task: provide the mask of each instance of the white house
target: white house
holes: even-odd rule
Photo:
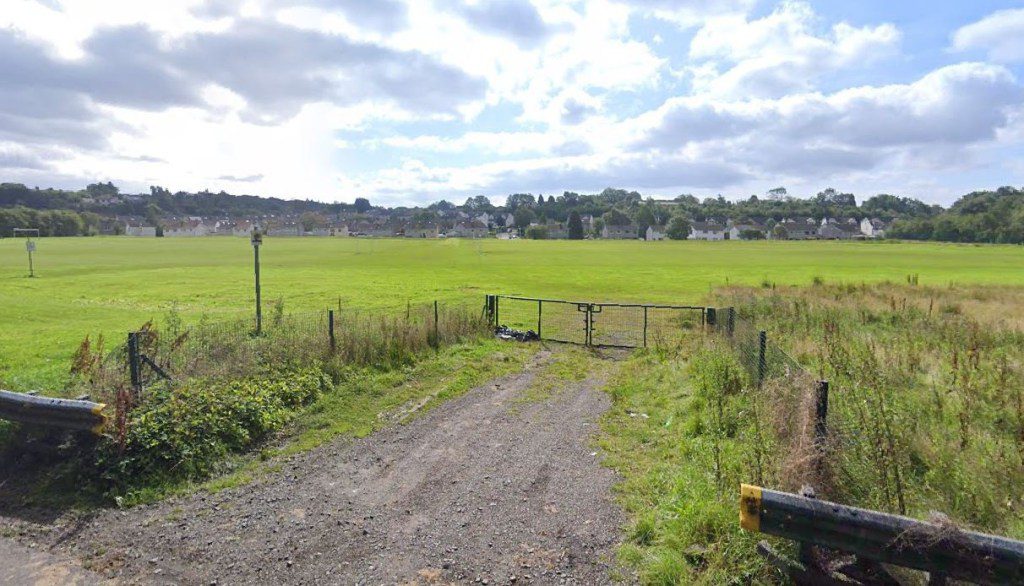
[[[125,235],[133,237],[156,237],[156,227],[151,226],[137,225],[139,224],[134,225],[130,223],[125,223]]]
[[[860,223],[860,229],[861,233],[870,238],[884,238],[886,229],[885,223],[878,219],[873,219],[863,218]]]
[[[607,239],[638,239],[638,228],[635,224],[629,223],[631,224],[619,225],[605,225],[602,231],[602,238]]]
[[[659,226],[649,225],[645,233],[645,241],[651,241],[664,240],[666,237],[663,226]]]
[[[687,239],[696,240],[725,240],[727,232],[724,226],[709,222],[693,222],[691,226],[691,231]]]
[[[458,223],[451,229],[447,231],[446,236],[449,237],[472,238],[485,238],[488,234],[488,229],[486,224],[476,220]]]
[[[202,222],[202,220],[195,218],[190,218],[188,221],[164,228],[164,237],[195,237],[206,236],[216,230]]]
[[[729,230],[729,240],[737,240],[746,239],[744,235],[753,232],[757,232],[761,234],[763,238],[767,239],[769,235],[767,228],[760,224],[733,224]]]

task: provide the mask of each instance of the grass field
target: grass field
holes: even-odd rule
[[[918,275],[921,284],[1024,284],[1024,247],[871,242],[702,242],[445,240],[441,241],[346,239],[268,239],[261,252],[264,300],[282,299],[287,310],[328,308],[339,303],[355,307],[396,307],[435,299],[479,303],[490,292],[570,298],[698,303],[713,287],[725,284],[810,284],[816,276],[831,282],[905,281],[908,275]],[[252,251],[246,238],[132,239],[122,238],[43,239],[36,255],[37,279],[27,279],[27,260],[22,240],[0,239],[0,387],[20,390],[62,386],[71,353],[85,335],[100,333],[119,341],[128,330],[175,307],[185,320],[243,314],[252,306]]]

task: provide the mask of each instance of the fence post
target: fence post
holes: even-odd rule
[[[140,362],[138,342],[138,332],[128,332],[127,345],[131,386],[135,400],[141,395],[142,387]]]
[[[434,299],[434,338],[435,348],[439,346],[439,322],[438,305],[438,301]]]
[[[500,296],[495,296],[494,301],[494,310],[493,314],[494,320],[494,329],[500,327],[499,314],[500,305],[499,304],[500,300]]]
[[[336,349],[335,324],[335,313],[333,309],[328,309],[328,326],[330,346],[331,351],[334,352]]]
[[[643,347],[646,348],[647,346],[647,341],[648,319],[648,307],[644,305],[643,310]]]
[[[542,338],[542,305],[543,301],[540,299],[538,299],[537,327],[537,331],[538,339]]]
[[[731,338],[733,336],[735,327],[735,307],[729,307],[728,310],[729,313],[728,318],[728,334]]]
[[[716,325],[716,320],[717,316],[716,313],[716,309],[712,307],[708,307],[706,310],[706,324],[713,329]]]
[[[767,332],[761,329],[758,336],[758,343],[759,347],[758,352],[758,388],[762,388],[766,373],[766,366]]]
[[[820,453],[823,449],[827,434],[827,424],[829,381],[822,380],[817,382],[815,391],[816,393],[816,401],[815,424],[814,432],[815,444]]]

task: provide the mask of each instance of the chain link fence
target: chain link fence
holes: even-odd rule
[[[757,465],[755,481],[796,491],[808,484],[828,494],[833,484],[829,456],[844,435],[828,427],[828,383],[817,379],[752,320],[742,315],[733,307],[707,309],[707,326],[731,347],[754,395],[754,413],[759,429],[772,431],[764,434],[760,448],[765,453],[781,454],[781,458],[776,466]],[[758,460],[768,459],[760,453]]]

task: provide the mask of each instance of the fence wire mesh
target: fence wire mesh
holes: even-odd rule
[[[776,486],[794,492],[808,483],[828,495],[832,486],[829,455],[843,434],[825,430],[822,408],[819,402],[823,396],[827,398],[827,384],[818,380],[764,331],[759,329],[753,320],[741,315],[733,308],[709,308],[708,320],[711,330],[720,334],[732,350],[747,379],[749,390],[754,396],[753,415],[758,422],[757,429],[766,431],[756,442],[757,450],[753,481],[762,485]],[[774,465],[766,464],[770,453],[783,455]]]
[[[532,331],[545,340],[600,346],[637,347],[678,345],[688,333],[699,329],[704,322],[704,307],[582,302],[496,295],[493,307],[493,324],[523,331]]]
[[[239,317],[214,321],[203,319],[187,326],[174,317],[157,326],[150,322],[128,336],[135,339],[136,353],[131,352],[132,342],[119,341],[111,346],[110,342],[86,341],[77,353],[73,370],[77,375],[81,391],[104,394],[113,389],[149,386],[163,380],[179,381],[197,377],[243,377],[268,369],[335,361],[357,365],[406,363],[418,352],[486,334],[488,329],[487,319],[478,306],[454,303],[407,304],[394,310],[369,310],[340,307],[333,310],[294,312],[272,311],[265,315],[261,332],[256,333],[253,320]],[[133,380],[133,355],[136,362]]]

